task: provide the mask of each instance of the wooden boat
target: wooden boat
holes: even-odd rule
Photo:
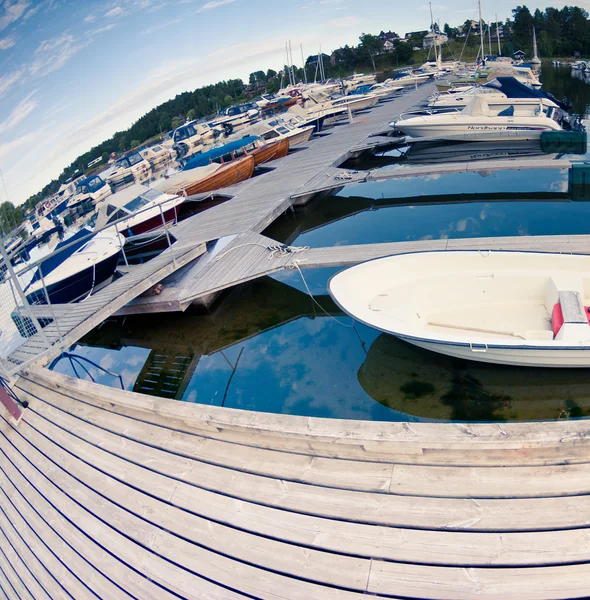
[[[246,150],[246,153],[254,157],[255,166],[258,166],[267,162],[286,156],[289,150],[289,141],[287,137],[273,142],[267,142],[260,144],[253,150]]]
[[[212,191],[238,183],[252,177],[255,166],[255,158],[251,155],[247,155],[240,158],[224,164],[214,163],[206,166],[179,172],[166,179],[161,180],[152,187],[168,194],[187,196]]]
[[[360,321],[423,348],[458,358],[509,365],[570,368],[590,366],[590,256],[527,252],[500,252],[446,251],[409,254],[389,257],[361,264],[337,274],[329,283],[330,293],[343,310]]]

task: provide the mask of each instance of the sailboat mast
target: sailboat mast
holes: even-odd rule
[[[294,68],[294,64],[292,50],[291,41],[290,39],[288,43],[289,45],[290,65],[292,76],[293,81],[293,85],[295,85],[296,81],[295,73]]]
[[[306,84],[308,83],[307,79],[306,66],[303,50],[301,42],[300,45],[301,53],[303,69],[304,77],[304,83]]]
[[[480,36],[481,56],[481,60],[483,63],[484,57],[484,41],[483,22],[482,17],[481,0],[478,0],[480,31],[479,29]]]
[[[498,51],[498,56],[501,56],[501,52],[500,35],[499,33],[498,18],[496,13],[496,31],[497,35]]]
[[[491,34],[491,24],[492,23],[488,24],[488,32],[489,50],[489,54],[491,57],[492,53],[492,49]]]
[[[536,60],[538,60],[538,54],[536,36],[536,31],[534,25],[533,27],[533,50],[534,56],[532,57]]]

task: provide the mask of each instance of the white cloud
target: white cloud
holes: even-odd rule
[[[196,11],[197,13],[217,8],[217,7],[228,4],[232,3],[236,0],[211,0],[202,6]]]
[[[120,15],[125,11],[119,6],[117,6],[107,12],[104,16],[107,18],[112,18]]]
[[[19,19],[31,5],[31,0],[6,0],[0,7],[0,30],[4,29]]]
[[[6,119],[0,122],[0,135],[11,129],[26,119],[31,112],[36,108],[37,102],[31,98],[36,93],[33,92],[19,103],[11,112]]]
[[[0,50],[6,50],[12,48],[16,43],[16,37],[14,33],[4,38],[0,38]]]
[[[22,80],[24,75],[24,70],[22,68],[18,70],[6,75],[0,77],[0,97],[6,94],[11,88]]]
[[[182,17],[179,17],[147,28],[140,33],[140,35],[148,35],[155,32],[165,28],[171,25],[182,21]]]
[[[329,20],[326,25],[330,28],[337,28],[342,29],[355,27],[361,23],[361,20],[357,17],[351,15],[347,16]]]
[[[89,41],[76,40],[73,35],[66,33],[50,40],[43,40],[34,53],[34,60],[30,67],[30,71],[32,75],[42,76],[62,68],[78,51],[88,45]]]
[[[29,134],[22,136],[11,141],[0,145],[0,160],[1,160],[14,154],[16,150],[24,146],[34,143],[36,137],[36,133],[29,133]]]
[[[91,23],[95,21],[96,20],[96,16],[91,14],[84,18],[84,22],[89,23]]]

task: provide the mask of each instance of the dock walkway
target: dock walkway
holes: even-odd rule
[[[229,191],[233,197],[226,202],[178,224],[173,231],[177,243],[156,258],[98,292],[89,299],[74,306],[64,315],[56,316],[56,320],[44,329],[44,334],[35,334],[6,359],[16,368],[36,360],[50,360],[100,323],[121,309],[129,302],[148,290],[156,283],[193,260],[204,251],[204,243],[234,234],[259,233],[289,207],[297,193],[313,195],[321,185],[317,179],[329,179],[333,183],[339,172],[343,176],[342,185],[351,181],[355,174],[336,167],[350,155],[349,149],[361,143],[376,132],[382,132],[393,118],[432,92],[435,84],[429,83],[388,102],[376,106],[369,112],[355,115],[353,124],[346,123],[335,126],[329,135],[323,135],[312,141],[308,148],[301,148],[272,163],[272,170],[233,187]]]
[[[15,389],[30,405],[17,427],[7,416],[0,417],[0,591],[8,600],[60,598],[222,599],[345,600],[368,597],[449,600],[491,598],[536,600],[587,597],[590,586],[590,426],[587,421],[479,424],[362,422],[266,414],[166,400],[100,386],[34,367],[24,371]]]

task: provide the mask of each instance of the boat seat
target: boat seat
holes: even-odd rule
[[[579,292],[575,291],[558,291],[559,302],[554,305],[552,312],[552,326],[554,337],[558,334],[561,328],[564,323],[586,323],[590,325],[590,318],[589,307],[584,306]]]

